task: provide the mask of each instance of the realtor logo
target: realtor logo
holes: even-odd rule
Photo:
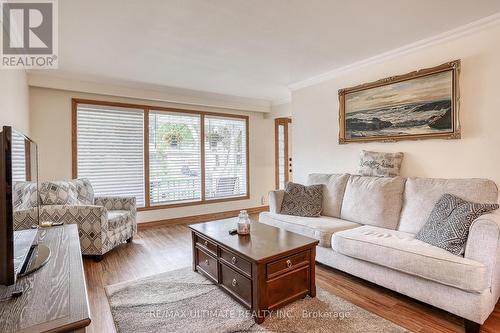
[[[1,5],[2,31],[1,68],[27,68],[46,69],[57,68],[58,64],[57,51],[57,27],[57,4],[56,0],[33,0],[29,1],[13,0],[2,0]]]

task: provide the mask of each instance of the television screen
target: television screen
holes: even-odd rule
[[[11,285],[15,283],[16,275],[25,261],[29,249],[36,235],[36,230],[32,230],[30,226],[38,224],[38,172],[37,145],[21,133],[5,125],[1,134],[0,184],[1,189],[0,200],[0,211],[1,215],[0,226],[0,285]]]

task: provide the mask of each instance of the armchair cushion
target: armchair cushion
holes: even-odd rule
[[[114,230],[126,224],[129,220],[131,218],[130,211],[126,210],[111,210],[107,212],[108,228],[110,230]]]
[[[77,198],[80,203],[86,205],[93,205],[94,203],[94,191],[92,186],[89,180],[85,178],[80,178],[82,179],[75,179],[71,181],[76,187],[77,194]]]
[[[24,210],[33,208],[38,206],[37,187],[36,182],[26,182],[20,181],[22,182],[15,182],[13,185],[13,189],[12,193],[13,199],[13,205],[14,211],[19,210]]]
[[[40,199],[43,205],[75,205],[79,204],[77,197],[77,192],[75,184],[73,182],[65,181],[49,181],[41,183],[39,190]]]

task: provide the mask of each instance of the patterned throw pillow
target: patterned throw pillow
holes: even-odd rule
[[[394,153],[388,153],[367,151],[363,150],[360,156],[360,163],[359,174],[363,176],[375,176],[392,177],[399,176],[401,166],[404,154],[400,152]]]
[[[13,201],[13,207],[14,211],[30,209],[38,206],[38,201],[37,182],[27,182],[21,181],[19,182],[14,182],[13,187],[12,193]]]
[[[49,181],[47,182],[43,182],[40,186],[40,193],[39,193],[42,205],[78,205],[77,192],[76,187],[74,183],[69,181]]]
[[[465,246],[468,236],[470,227],[474,220],[484,214],[499,208],[499,204],[481,204],[469,202],[462,199],[451,194],[444,194],[435,205],[428,220],[416,236],[416,239],[446,250],[456,255],[463,255],[465,251]]]
[[[322,202],[323,196],[321,184],[317,185],[304,186],[303,185],[290,182],[286,184],[284,196],[281,207],[281,214],[309,217],[316,217],[320,216],[322,209]]]

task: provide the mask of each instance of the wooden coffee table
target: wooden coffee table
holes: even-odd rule
[[[314,298],[316,294],[315,279],[315,248],[318,243],[317,240],[290,232],[258,222],[252,222],[250,236],[229,235],[228,231],[236,227],[236,219],[229,219],[191,225],[193,249],[193,270],[201,273],[217,284],[225,291],[246,307],[251,310],[257,323],[262,323],[269,312],[308,295]]]

